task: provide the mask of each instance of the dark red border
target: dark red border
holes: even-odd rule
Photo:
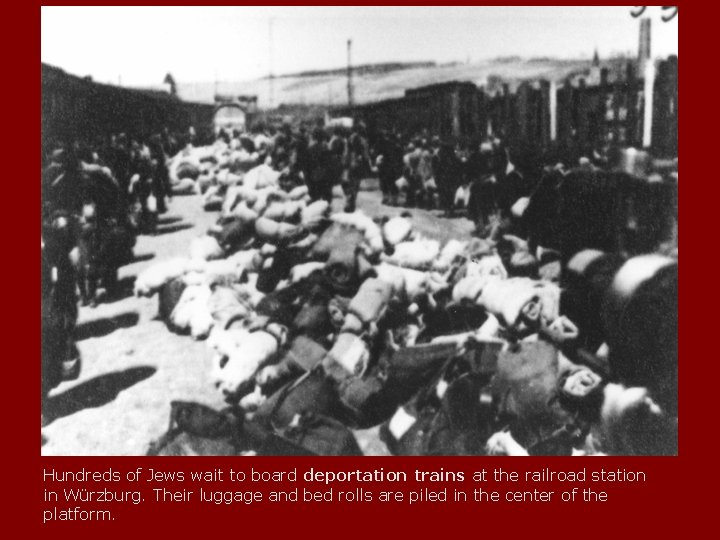
[[[5,290],[5,426],[4,442],[6,451],[3,514],[5,525],[24,535],[46,534],[52,538],[73,537],[194,537],[202,536],[275,537],[377,537],[391,535],[440,539],[449,535],[570,536],[667,537],[692,535],[715,517],[709,505],[715,500],[716,454],[715,429],[717,385],[711,373],[717,361],[714,349],[717,317],[712,298],[717,289],[712,258],[717,251],[716,232],[711,220],[715,213],[715,153],[708,147],[717,135],[714,71],[718,71],[715,39],[719,31],[714,8],[683,5],[682,28],[684,59],[682,67],[683,95],[683,178],[689,185],[682,190],[685,274],[680,310],[683,314],[681,348],[683,359],[681,390],[683,426],[680,432],[680,456],[676,458],[599,458],[580,460],[531,458],[524,460],[465,458],[392,459],[290,458],[169,460],[145,458],[40,458],[37,434],[39,356],[39,332],[36,294],[39,270],[36,246],[38,220],[34,220],[40,184],[31,178],[38,157],[39,97],[39,5],[29,2],[13,6],[14,14],[6,13],[6,63],[4,85],[7,89],[5,131],[14,135],[6,143],[6,162],[12,163],[5,182]],[[611,499],[607,503],[591,505],[535,504],[382,506],[374,504],[346,505],[331,504],[271,506],[152,505],[123,508],[114,523],[70,523],[41,526],[42,468],[130,470],[138,466],[165,469],[201,469],[232,465],[245,468],[356,468],[473,470],[496,465],[522,471],[533,467],[645,470],[649,481],[643,485],[610,486]]]

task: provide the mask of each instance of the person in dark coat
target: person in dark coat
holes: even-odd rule
[[[49,165],[42,172],[42,200],[46,215],[56,212],[63,212],[69,214],[78,215],[82,208],[82,188],[83,184],[81,163],[72,145],[68,145],[65,147],[56,149],[52,154]]]
[[[439,149],[433,160],[433,168],[440,198],[441,205],[448,217],[453,215],[454,195],[462,179],[462,173],[460,161],[457,157],[451,144],[446,142],[441,144]]]
[[[353,131],[348,140],[348,156],[347,183],[345,187],[346,204],[345,209],[346,212],[354,212],[356,205],[356,200],[361,180],[371,172],[371,167],[368,144],[365,134],[365,127],[360,123]]]
[[[492,148],[485,144],[480,145],[475,142],[471,145],[471,149],[465,169],[466,179],[470,186],[470,196],[468,206],[468,216],[476,225],[477,231],[483,231],[490,221],[491,217],[497,210],[497,180],[493,172],[493,161]]]
[[[109,165],[120,187],[124,201],[128,199],[131,170],[132,158],[126,134],[119,134],[111,143]]]
[[[80,366],[80,355],[75,343],[74,335],[78,314],[76,286],[76,271],[70,256],[77,240],[77,227],[70,216],[58,214],[43,221],[42,232],[41,263],[41,394],[44,407],[48,393],[63,380],[78,378]]]
[[[162,134],[161,138],[163,147],[168,155],[173,156],[178,153],[181,149],[180,143],[176,137],[171,133],[167,127],[162,129]]]
[[[297,134],[291,137],[289,163],[290,170],[297,175],[305,175],[305,180],[307,183],[307,176],[308,166],[307,161],[308,157],[309,139],[307,132],[304,126],[301,126]]]
[[[320,200],[326,200],[330,205],[332,202],[332,189],[334,181],[332,176],[335,171],[332,160],[332,154],[325,140],[325,132],[320,128],[316,128],[313,132],[311,142],[307,149],[304,174],[308,188],[309,195],[313,201]]]
[[[155,136],[151,137],[148,145],[150,152],[150,156],[152,167],[152,187],[153,193],[157,201],[157,209],[159,214],[163,214],[167,212],[166,197],[171,197],[171,189],[169,175],[169,171],[167,165],[167,158],[160,136]]]
[[[383,194],[382,204],[397,205],[398,190],[395,181],[402,175],[403,161],[402,150],[395,137],[391,134],[383,133],[380,137],[377,144],[376,149],[378,156],[377,167],[381,190]]]

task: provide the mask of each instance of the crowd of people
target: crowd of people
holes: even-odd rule
[[[654,167],[643,153],[595,154],[574,163],[545,162],[530,152],[509,148],[497,139],[452,142],[424,134],[406,138],[390,132],[370,133],[360,122],[352,128],[256,127],[247,133],[220,131],[214,141],[199,141],[193,131],[173,136],[166,131],[141,142],[121,135],[92,146],[72,144],[51,151],[43,172],[43,396],[62,379],[77,376],[79,354],[72,340],[78,301],[92,304],[114,294],[118,268],[131,259],[136,235],[150,232],[175,192],[203,193],[204,208],[221,212],[216,224],[191,244],[189,257],[159,262],[137,277],[134,288],[139,295],[159,295],[160,314],[172,330],[206,340],[215,353],[212,376],[232,407],[219,412],[195,403],[173,403],[170,430],[152,446],[151,453],[184,453],[200,439],[223,439],[216,452],[360,454],[350,429],[377,426],[388,449],[394,454],[671,454],[677,452],[677,162]],[[441,243],[418,234],[410,214],[373,220],[356,207],[360,182],[377,175],[384,205],[439,210],[448,218],[462,212],[475,222],[475,238]],[[343,186],[343,212],[333,208],[336,186]]]
[[[137,234],[154,232],[158,215],[166,212],[171,195],[167,164],[168,154],[179,150],[177,139],[166,131],[146,139],[130,138],[122,133],[94,143],[74,141],[49,144],[43,159],[41,194],[43,333],[43,366],[42,391],[43,397],[62,380],[77,377],[79,373],[80,359],[73,337],[78,314],[78,304],[96,306],[98,302],[118,296],[118,268],[132,261]]]
[[[568,171],[579,165],[586,169],[608,169],[611,149],[587,149],[586,155],[558,156],[556,152],[539,153],[535,148],[511,148],[496,136],[484,137],[442,138],[424,131],[416,134],[399,133],[393,130],[369,130],[361,121],[351,127],[311,127],[303,123],[293,129],[288,123],[276,128],[259,125],[248,133],[220,131],[219,137],[231,150],[240,149],[250,156],[249,166],[265,163],[281,173],[294,185],[307,185],[312,199],[331,201],[334,186],[341,186],[345,197],[345,211],[354,212],[361,181],[371,177],[378,178],[383,205],[441,211],[445,217],[454,217],[461,213],[473,221],[480,232],[496,218],[510,216],[514,204],[523,197],[529,197],[549,172]]]
[[[409,138],[386,132],[381,133],[375,146],[377,157],[377,169],[386,204],[444,210],[446,217],[452,217],[459,208],[467,208],[469,217],[483,227],[494,213],[508,214],[513,203],[520,197],[529,195],[534,180],[528,177],[540,174],[538,164],[530,163],[525,154],[518,153],[513,159],[516,163],[510,162],[510,150],[497,138],[471,138],[454,143],[437,137],[419,136]],[[523,170],[517,169],[521,161]]]
[[[455,144],[435,136],[404,137],[392,131],[370,132],[361,121],[352,128],[341,127],[308,129],[304,124],[295,131],[288,125],[265,132],[258,127],[253,137],[221,132],[220,136],[227,144],[234,140],[236,145],[251,153],[258,151],[260,161],[269,163],[277,170],[308,186],[314,199],[331,200],[333,186],[342,185],[346,200],[345,211],[354,211],[361,180],[377,175],[384,205],[412,208],[441,209],[448,217],[453,216],[457,207],[471,206],[473,218],[486,219],[496,210],[509,210],[508,201],[515,202],[518,197],[529,194],[531,184],[509,161],[509,150],[496,138],[482,141],[474,139]]]
[[[234,148],[240,147],[252,156],[251,165],[255,164],[266,163],[282,173],[287,182],[297,185],[306,185],[313,200],[333,201],[333,187],[341,185],[345,196],[345,211],[350,212],[354,211],[361,180],[369,177],[374,171],[366,130],[362,124],[348,131],[344,128],[328,129],[318,126],[311,128],[303,124],[294,130],[289,124],[284,124],[278,129],[270,128],[266,131],[263,126],[256,126],[249,135],[220,131],[219,138]]]

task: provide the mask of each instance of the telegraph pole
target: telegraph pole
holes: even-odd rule
[[[651,40],[651,19],[646,17],[640,20],[639,52],[638,57],[640,72],[644,78],[644,101],[643,134],[643,147],[647,148],[651,147],[652,139],[653,107],[655,71],[652,57]]]
[[[348,103],[349,107],[353,105],[353,93],[352,70],[351,54],[352,44],[352,40],[348,38],[347,43],[347,83]]]
[[[644,73],[646,63],[652,61],[651,44],[651,20],[649,17],[640,18],[638,55],[639,67],[640,74]]]
[[[269,20],[269,102],[268,100],[270,110],[274,105],[274,85],[273,62],[273,19],[272,16]]]

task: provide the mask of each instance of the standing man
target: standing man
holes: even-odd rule
[[[490,221],[491,217],[497,210],[497,180],[493,172],[494,168],[493,161],[493,150],[491,145],[487,143],[480,144],[474,140],[466,167],[467,180],[470,186],[470,196],[468,206],[468,217],[475,223],[477,231],[483,231]]]
[[[333,181],[332,174],[334,170],[332,160],[332,154],[326,142],[326,135],[322,128],[317,127],[313,130],[310,143],[307,149],[305,160],[305,170],[303,171],[309,194],[313,201],[320,200],[325,200],[332,205],[332,193]]]
[[[129,189],[131,174],[132,157],[127,137],[124,133],[120,133],[111,143],[111,156],[109,165],[120,187],[124,201],[126,205],[129,198]]]
[[[461,179],[462,172],[460,161],[457,156],[451,143],[447,142],[443,142],[433,160],[433,168],[440,197],[441,205],[445,211],[446,217],[452,217],[454,213],[454,196]]]
[[[395,181],[402,175],[403,165],[403,160],[402,149],[396,135],[392,133],[382,133],[375,151],[378,153],[377,161],[378,175],[383,196],[382,204],[393,206],[397,206],[398,190]]]
[[[424,196],[424,206],[428,209],[433,209],[435,205],[435,194],[437,190],[434,180],[434,172],[432,167],[433,157],[433,152],[431,151],[429,142],[427,138],[423,138],[420,145],[420,156],[418,170],[422,188],[422,192]]]
[[[163,214],[167,212],[166,197],[170,198],[172,194],[167,163],[167,156],[164,149],[160,135],[153,135],[150,139],[148,144],[153,172],[152,173],[152,185],[153,193],[157,201],[157,210],[159,214]]]
[[[423,188],[422,179],[420,173],[420,165],[422,153],[419,140],[415,139],[408,146],[407,152],[404,157],[405,172],[404,174],[408,182],[407,194],[405,204],[406,207],[416,207],[422,198]]]
[[[354,212],[356,205],[356,200],[361,180],[371,172],[371,164],[367,139],[365,133],[365,125],[359,122],[353,129],[348,141],[348,153],[349,161],[348,166],[347,183],[345,187],[346,204],[345,209],[346,212]]]

